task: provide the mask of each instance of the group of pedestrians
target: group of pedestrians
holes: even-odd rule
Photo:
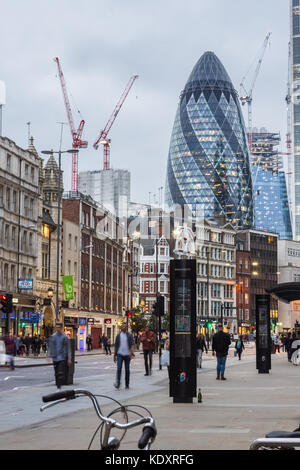
[[[25,336],[18,336],[14,335],[6,334],[2,339],[4,345],[2,348],[5,354],[10,357],[13,358],[17,356],[23,357],[25,354],[27,357],[31,354],[36,357],[38,357],[42,351],[45,355],[47,351],[47,339],[38,335],[31,336],[28,334]]]

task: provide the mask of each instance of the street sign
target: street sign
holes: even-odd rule
[[[23,290],[32,290],[33,288],[33,279],[29,279],[19,278],[18,281],[18,289]]]

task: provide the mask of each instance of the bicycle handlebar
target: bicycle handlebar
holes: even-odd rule
[[[113,419],[103,416],[97,400],[93,394],[87,390],[77,389],[67,390],[61,391],[48,395],[42,397],[42,401],[48,404],[41,407],[41,412],[47,408],[68,400],[75,399],[77,396],[84,395],[88,396],[92,401],[96,412],[99,418],[108,424],[119,429],[123,430],[132,428],[142,424],[145,424],[142,435],[137,446],[141,449],[143,449],[149,444],[149,440],[152,439],[152,443],[156,436],[157,432],[155,424],[155,420],[151,417],[143,417],[137,420],[130,422],[124,423],[120,423]]]
[[[157,433],[156,428],[154,424],[148,424],[144,426],[142,435],[138,443],[138,446],[141,450],[145,448],[148,444],[150,439],[152,439],[152,442],[155,438]]]
[[[42,397],[42,400],[44,403],[51,402],[62,399],[70,400],[71,399],[75,399],[75,390],[64,390],[66,391],[62,391],[58,392],[45,396]]]

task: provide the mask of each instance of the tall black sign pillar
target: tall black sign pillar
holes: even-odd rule
[[[178,259],[176,260],[171,260],[170,269],[170,365],[170,395],[173,399],[173,403],[193,403],[193,397],[197,397],[196,342],[196,259]]]
[[[270,295],[256,295],[256,366],[259,374],[267,374],[271,368],[271,342],[270,319]]]

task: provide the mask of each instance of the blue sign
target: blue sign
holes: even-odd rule
[[[78,319],[79,321],[79,325],[86,325],[86,318],[80,318]]]
[[[23,290],[32,290],[33,288],[33,279],[23,279],[19,278],[18,281],[18,289]]]
[[[39,313],[31,313],[30,316],[30,323],[33,324],[38,324],[40,320],[40,318]]]

